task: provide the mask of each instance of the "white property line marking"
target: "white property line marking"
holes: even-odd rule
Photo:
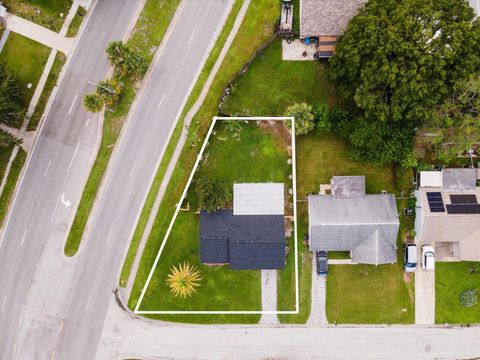
[[[134,311],[135,314],[299,314],[299,296],[298,273],[297,219],[296,194],[296,172],[294,166],[296,166],[295,157],[296,157],[295,144],[295,133],[294,129],[295,121],[294,117],[214,117],[199,153],[189,178],[179,201],[176,206],[175,212],[163,240],[140,296]],[[147,289],[169,236],[191,183],[194,175],[199,164],[212,132],[215,125],[218,120],[248,120],[291,121],[292,133],[292,170],[294,214],[294,237],[295,259],[295,279],[296,283],[295,290],[295,310],[265,311],[138,311],[145,295]]]
[[[88,118],[85,125],[85,128],[87,128],[89,124],[90,120],[89,118]]]
[[[49,168],[51,164],[51,160],[49,160],[47,167],[44,174],[44,177],[47,175]]]
[[[157,110],[159,110],[162,104],[165,97],[165,95],[164,93],[157,107]]]
[[[66,182],[68,177],[73,164],[75,158],[80,145],[80,141],[77,145],[71,160],[69,165],[64,181],[64,185]]]
[[[71,112],[78,96],[78,94],[76,94],[74,98],[70,108],[68,114],[71,114]]]
[[[195,28],[192,32],[192,33],[187,43],[188,47],[190,45],[196,32],[196,30]]]
[[[3,313],[6,303],[7,298],[5,295],[4,298],[2,308],[2,313]]]
[[[28,228],[26,228],[23,235],[20,246],[23,246],[23,244],[25,240],[28,230]]]

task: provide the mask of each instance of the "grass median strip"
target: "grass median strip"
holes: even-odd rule
[[[85,16],[87,12],[87,11],[84,7],[80,6],[78,6],[76,13],[71,22],[67,31],[66,36],[69,37],[74,37],[76,36]]]
[[[241,6],[244,0],[236,0],[223,29],[214,46],[190,95],[180,118],[176,126],[156,174],[148,195],[134,234],[123,266],[120,278],[120,286],[125,287],[127,283],[140,241],[144,233],[145,228],[161,184],[171,158],[181,134],[184,124],[184,120],[186,115],[198,98],[203,88],[219,54],[232,28]]]
[[[107,112],[105,116],[101,144],[94,164],[82,196],[69,236],[65,245],[64,251],[66,256],[71,256],[75,255],[79,247],[87,221],[109,160],[123,124],[133,101],[137,90],[132,82],[125,84],[121,99],[113,112]],[[134,29],[133,35],[128,42],[128,44],[145,53],[151,52],[152,46],[158,47],[176,10],[179,0],[172,1],[164,0],[165,1],[148,0]],[[153,25],[147,27],[142,25],[149,22]],[[151,38],[156,39],[156,43],[152,43]],[[151,62],[153,55],[147,59]]]
[[[212,120],[213,116],[217,114],[217,107],[226,85],[243,66],[255,52],[259,46],[265,42],[273,34],[276,18],[278,14],[278,2],[274,0],[260,0],[251,2],[244,20],[235,38],[234,43],[223,62],[201,107],[192,121],[191,132],[196,134],[194,138],[203,139]],[[184,185],[187,181],[199,150],[199,146],[193,146],[190,141],[183,149],[174,172],[168,186],[143,254],[129,301],[129,306],[134,307],[147,278],[174,211],[174,206],[179,199]],[[151,315],[152,318],[177,321],[200,323],[256,323],[259,319],[259,315],[214,315],[210,316],[200,315]]]
[[[29,122],[27,131],[32,131],[36,130],[43,114],[44,114],[45,108],[53,90],[56,85],[61,71],[65,63],[66,59],[65,54],[61,52],[57,52],[56,56],[41,95],[37,103],[35,110],[32,115]]]
[[[27,154],[21,147],[11,165],[9,174],[6,181],[5,186],[0,197],[0,224],[3,224],[6,214],[18,180],[21,171],[25,162]]]

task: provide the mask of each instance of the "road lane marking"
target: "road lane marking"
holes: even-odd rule
[[[52,355],[51,360],[54,360],[56,355],[56,349],[54,349]]]
[[[135,165],[134,165],[131,170],[129,176],[131,177],[133,175],[135,167]]]
[[[20,246],[23,246],[24,241],[26,237],[28,230],[28,228],[26,228],[24,232],[24,234],[22,238]]]
[[[61,200],[62,204],[66,206],[67,208],[71,206],[71,202],[69,200],[65,200],[64,197],[64,193],[62,193],[61,198]]]
[[[51,226],[57,210],[59,202],[60,202],[61,195],[59,195],[59,196],[56,203],[53,213],[51,217],[51,218],[49,225],[49,229],[50,227]]]
[[[112,228],[111,226],[107,235],[106,242],[108,245],[111,235],[113,226]]]
[[[86,307],[86,311],[88,311],[91,299],[91,293],[88,298],[88,301]]]
[[[165,97],[165,95],[164,93],[157,107],[157,110],[159,110],[162,104]]]
[[[85,128],[87,128],[89,124],[90,120],[91,119],[87,119],[87,121],[85,125]]]
[[[68,114],[70,114],[72,110],[78,96],[78,94],[76,94],[74,98],[69,111]]]
[[[102,40],[105,35],[105,32],[103,32],[101,36],[99,42],[98,40],[96,48],[98,49],[100,47],[101,43]]]
[[[19,322],[19,326],[21,327],[23,320],[23,313],[20,317]]]
[[[196,32],[196,29],[194,29],[191,35],[189,41],[188,39],[187,45],[190,45],[192,40],[193,40],[193,38]]]
[[[60,325],[59,331],[59,335],[62,331],[64,323],[63,319]]]
[[[13,354],[15,354],[16,350],[16,342],[13,347]]]
[[[68,177],[73,164],[75,158],[80,145],[80,141],[77,145],[71,160],[64,180],[64,185],[66,182]]]
[[[51,160],[49,160],[47,167],[44,174],[44,177],[47,175],[49,168],[51,164]]]
[[[3,313],[5,306],[7,298],[8,297],[4,296],[4,299],[2,307],[2,313]]]

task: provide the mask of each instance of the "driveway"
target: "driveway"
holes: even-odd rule
[[[419,263],[415,273],[415,324],[435,324],[435,271],[427,271],[422,269]]]
[[[262,270],[261,273],[262,299],[262,311],[277,311],[277,270]],[[260,323],[265,324],[276,324],[279,322],[276,314],[262,314],[261,318]]]
[[[307,323],[310,324],[327,324],[326,313],[326,275],[318,275],[316,271],[316,257],[312,255],[312,284],[311,307],[311,311],[309,319]]]

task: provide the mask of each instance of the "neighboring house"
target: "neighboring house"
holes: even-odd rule
[[[415,228],[417,242],[422,245],[427,244],[434,245],[437,260],[444,261],[480,261],[480,205],[478,201],[480,197],[480,191],[476,184],[478,176],[477,169],[444,169],[440,171],[420,171],[418,182],[418,189],[415,193],[417,198]]]
[[[234,200],[233,209],[223,209],[210,213],[201,210],[200,217],[200,259],[202,263],[215,265],[230,264],[232,269],[281,269],[285,267],[285,253],[286,247],[285,240],[284,205],[284,184],[272,183],[254,184],[234,184]]]
[[[317,56],[320,58],[327,58],[334,55],[336,42],[337,37],[343,34],[346,29],[349,22],[365,4],[368,0],[300,0],[300,39],[311,38],[318,38],[318,51]]]
[[[309,246],[311,251],[351,251],[352,263],[361,263],[378,265],[388,263],[395,263],[397,259],[397,249],[396,245],[399,227],[399,220],[394,194],[365,194],[365,176],[334,176],[331,181],[331,195],[308,195],[309,225]]]
[[[475,14],[478,16],[480,16],[480,0],[469,0],[469,2],[471,6],[474,10]]]

